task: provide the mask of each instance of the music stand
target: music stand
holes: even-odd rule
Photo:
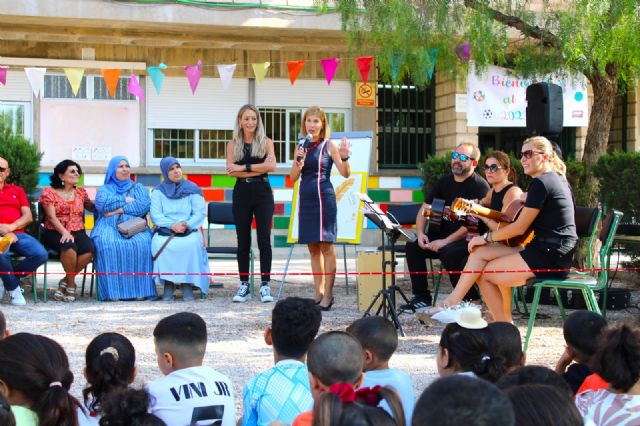
[[[398,240],[409,241],[415,240],[415,238],[406,233],[399,224],[392,223],[389,217],[365,194],[361,194],[360,198],[364,203],[368,211],[364,214],[381,230],[382,236],[382,287],[370,304],[362,316],[369,316],[378,300],[380,299],[380,305],[374,314],[379,316],[382,311],[382,316],[392,321],[394,325],[399,331],[401,336],[405,336],[395,308],[396,293],[397,291],[405,302],[409,303],[408,299],[400,288],[395,284],[395,275],[397,263],[395,259],[395,244]],[[386,236],[389,237],[391,248],[391,261],[386,261]],[[386,266],[390,264],[391,272],[391,285],[387,287],[386,275]]]

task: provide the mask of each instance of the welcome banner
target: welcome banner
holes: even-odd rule
[[[587,82],[584,76],[573,77],[569,76],[547,75],[537,79],[533,78],[524,79],[517,76],[509,69],[493,66],[489,66],[484,74],[477,76],[471,66],[468,74],[467,85],[467,126],[496,127],[526,127],[526,87],[537,82],[548,82],[561,86],[563,91],[564,127],[580,127],[588,125],[588,107]]]

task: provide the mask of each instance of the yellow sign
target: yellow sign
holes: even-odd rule
[[[375,83],[363,83],[361,82],[356,84],[356,99],[355,106],[375,107],[376,105]]]

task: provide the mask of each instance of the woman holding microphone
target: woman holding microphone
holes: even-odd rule
[[[342,176],[348,178],[351,172],[349,162],[350,147],[344,136],[339,146],[330,140],[330,130],[327,125],[327,115],[319,106],[312,106],[303,114],[301,134],[311,136],[307,148],[299,146],[296,152],[296,159],[290,171],[290,178],[294,182],[300,178],[299,195],[298,242],[307,244],[311,259],[311,264],[314,280],[315,300],[323,311],[330,311],[334,300],[332,293],[336,269],[336,257],[334,248],[337,232],[337,212],[335,191],[330,180],[331,169],[334,164]]]

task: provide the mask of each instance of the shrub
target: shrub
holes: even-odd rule
[[[604,155],[599,158],[593,169],[595,176],[599,178],[601,199],[608,209],[612,208],[624,212],[624,222],[637,222],[640,218],[639,212],[640,200],[640,187],[638,184],[638,176],[640,176],[640,153],[636,152],[616,152]]]
[[[11,126],[0,115],[0,156],[6,159],[9,163],[11,171],[10,175],[7,179],[8,183],[14,183],[23,187],[28,196],[32,196],[35,192],[38,182],[38,177],[42,155],[38,148],[20,135],[13,134]]]

